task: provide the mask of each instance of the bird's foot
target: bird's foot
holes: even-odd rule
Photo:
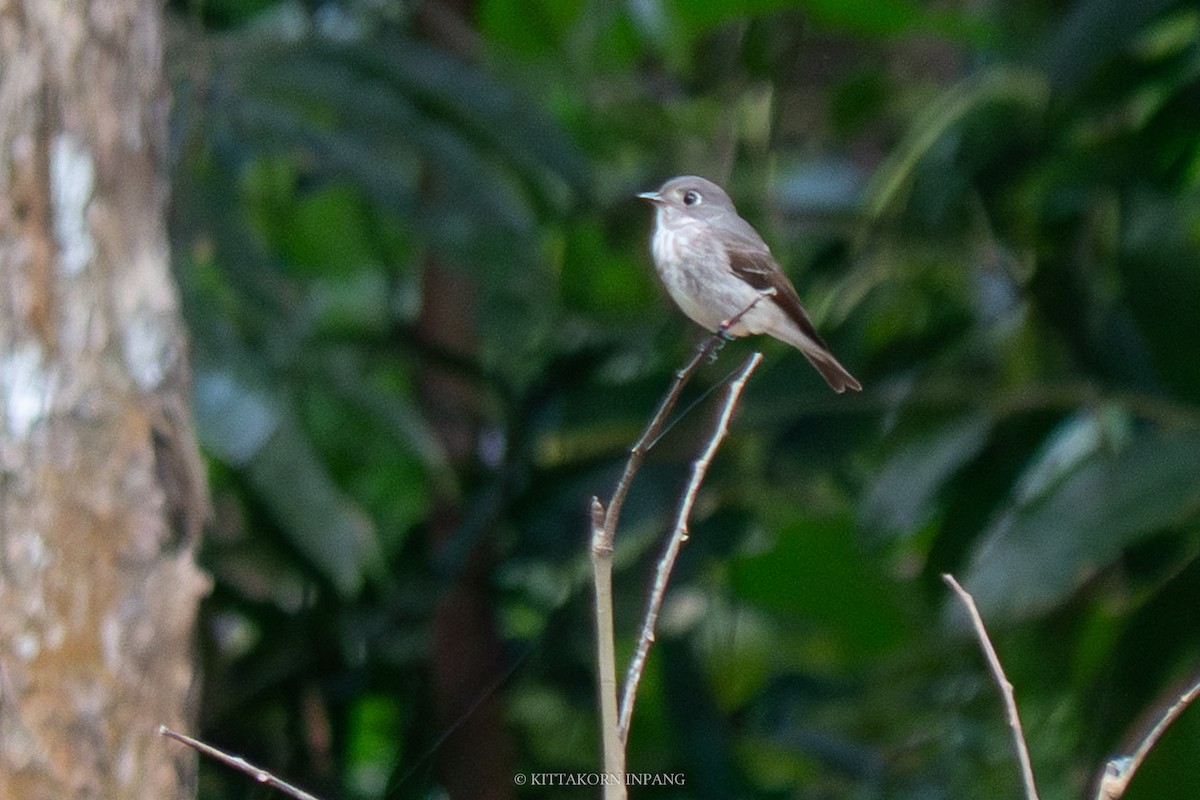
[[[718,359],[719,353],[723,348],[727,342],[733,341],[736,337],[729,333],[728,328],[720,327],[716,332],[713,338],[713,343],[709,352],[707,360],[709,364],[715,363]]]

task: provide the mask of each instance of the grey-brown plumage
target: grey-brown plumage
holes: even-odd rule
[[[838,362],[814,328],[796,292],[756,230],[738,214],[730,198],[720,186],[699,176],[680,176],[667,181],[656,191],[637,195],[656,206],[656,223],[650,245],[656,269],[672,299],[689,318],[714,333],[761,297],[755,306],[726,330],[732,336],[766,333],[795,347],[802,352],[836,392],[861,389],[861,384]]]

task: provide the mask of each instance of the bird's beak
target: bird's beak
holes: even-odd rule
[[[657,192],[644,192],[636,195],[638,198],[646,200],[652,203],[659,204],[664,203],[665,199]]]

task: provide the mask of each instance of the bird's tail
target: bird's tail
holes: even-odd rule
[[[810,347],[799,348],[835,392],[842,393],[848,388],[857,391],[861,391],[862,386],[837,360],[827,349]]]
[[[836,393],[842,393],[847,389],[861,391],[862,386],[835,358],[817,332],[797,299],[794,298],[793,310],[789,313],[789,308],[782,308],[788,315],[786,324],[772,326],[768,332],[800,350]]]
[[[809,335],[797,327],[790,326],[778,331],[779,337],[798,349],[812,364],[835,392],[842,393],[847,389],[861,391],[862,385],[840,364],[813,329]]]

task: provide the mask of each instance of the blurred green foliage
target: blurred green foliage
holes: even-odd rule
[[[598,771],[584,512],[593,493],[606,497],[643,422],[697,335],[656,289],[646,246],[651,214],[631,196],[685,171],[722,181],[792,275],[825,337],[866,388],[859,397],[833,396],[797,353],[767,340],[730,344],[689,393],[698,403],[654,450],[628,503],[617,548],[618,639],[629,653],[655,556],[714,401],[703,397],[751,346],[768,352],[704,487],[637,706],[629,747],[630,770],[683,772],[687,787],[645,789],[659,797],[962,798],[1019,795],[1019,778],[996,690],[939,573],[955,572],[976,595],[1016,689],[1043,798],[1089,797],[1091,775],[1130,743],[1200,666],[1200,357],[1200,11],[1192,3],[1022,0],[1011,4],[751,0],[478,0],[468,4],[181,0],[171,9],[175,260],[192,335],[197,422],[212,468],[213,518],[203,556],[217,583],[205,610],[200,734],[330,798],[436,797],[447,776],[445,740],[462,722],[439,715],[436,615],[473,564],[482,564],[490,621],[503,646],[477,699],[501,703],[511,773]],[[1200,770],[1193,709],[1135,778],[1129,797],[1192,798]],[[205,764],[201,797],[262,797],[247,778]],[[487,796],[584,797],[593,791],[506,786]]]

